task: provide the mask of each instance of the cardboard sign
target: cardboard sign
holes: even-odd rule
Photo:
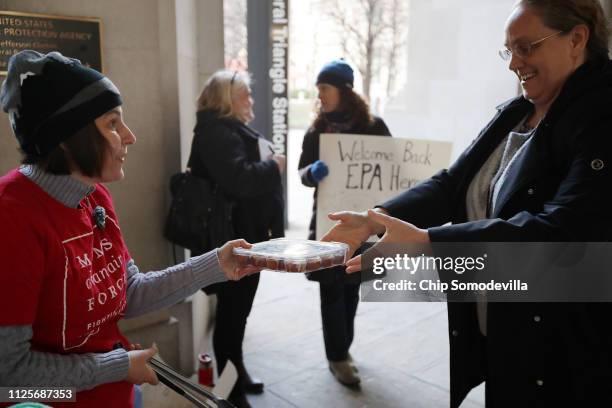
[[[320,158],[329,168],[329,175],[319,184],[317,204],[317,239],[319,239],[335,224],[326,217],[331,212],[344,210],[362,211],[372,207],[412,187],[435,174],[439,170],[448,167],[453,143],[427,140],[344,134],[322,134],[320,138]]]

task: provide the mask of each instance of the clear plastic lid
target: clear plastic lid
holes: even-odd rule
[[[280,238],[255,244],[251,249],[237,248],[233,250],[237,257],[239,265],[250,265],[271,270],[293,272],[310,272],[343,264],[348,250],[348,245],[342,243]]]

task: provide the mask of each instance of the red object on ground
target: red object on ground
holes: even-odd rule
[[[214,387],[212,357],[207,353],[203,353],[198,355],[199,363],[198,376],[198,380],[199,384],[209,387]]]

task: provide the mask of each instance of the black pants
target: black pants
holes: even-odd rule
[[[258,273],[246,277],[238,281],[225,282],[220,285],[216,292],[217,300],[216,319],[213,337],[213,346],[217,364],[218,375],[220,375],[229,358],[235,365],[242,362],[243,357],[242,350],[242,345],[245,333],[247,319],[250,313],[257,288],[260,274]]]
[[[321,314],[326,355],[328,360],[333,361],[342,361],[348,359],[348,352],[353,340],[354,334],[354,320],[359,300],[359,284],[336,281],[332,283],[320,283]]]

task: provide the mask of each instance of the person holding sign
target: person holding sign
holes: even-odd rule
[[[239,279],[259,269],[239,268],[232,250],[237,247],[250,248],[245,240],[230,241],[222,247],[162,271],[142,273],[129,253],[120,228],[110,192],[103,184],[122,180],[128,147],[135,143],[136,138],[123,120],[122,99],[117,87],[102,74],[56,52],[44,54],[28,50],[12,56],[0,94],[3,111],[7,112],[23,156],[23,165],[0,178],[0,259],[3,265],[0,271],[0,382],[1,386],[42,387],[76,387],[76,401],[53,406],[88,407],[132,407],[134,384],[159,382],[156,375],[147,362],[157,351],[155,347],[137,351],[117,327],[118,319],[134,317],[171,306],[205,286],[220,282]]]
[[[505,24],[506,43],[500,54],[520,81],[523,94],[499,106],[497,114],[476,139],[451,167],[366,213],[340,212],[329,216],[338,223],[322,239],[347,242],[354,250],[372,234],[385,234],[379,243],[506,242],[609,242],[612,238],[612,87],[612,62],[609,58],[609,38],[606,19],[598,0],[519,0]],[[448,303],[451,374],[451,407],[458,407],[472,388],[486,381],[486,405],[497,407],[535,406],[612,406],[609,385],[612,381],[612,329],[609,322],[612,311],[611,303],[489,303],[485,302]],[[359,256],[347,261],[347,273],[362,269]],[[575,279],[590,279],[586,271]]]
[[[275,154],[269,142],[258,132],[247,124],[254,119],[249,73],[227,70],[218,70],[208,79],[198,100],[197,119],[188,166],[194,175],[210,180],[234,205],[232,211],[232,224],[235,235],[254,243],[284,236],[284,204],[281,175],[285,168],[285,156]],[[259,273],[236,282],[225,282],[205,288],[206,294],[216,293],[217,303],[213,343],[219,375],[229,359],[236,367],[239,378],[229,400],[239,407],[250,407],[245,393],[262,393],[264,385],[260,380],[251,377],[243,362],[242,346],[247,322],[259,282]]]
[[[317,185],[330,173],[327,165],[319,159],[319,143],[321,135],[327,133],[339,133],[390,136],[390,132],[382,119],[372,115],[365,100],[353,90],[354,77],[352,68],[343,60],[334,60],[325,65],[318,75],[316,83],[320,104],[319,113],[310,128],[304,136],[299,164],[299,170],[302,182],[305,186],[315,187],[313,209],[309,230],[309,239],[315,239],[317,194]],[[354,320],[359,299],[359,279],[347,278],[343,267],[338,267],[331,270],[327,269],[309,273],[307,279],[320,282],[321,313],[325,348],[330,370],[341,384],[356,385],[361,381],[349,352],[354,337]]]

